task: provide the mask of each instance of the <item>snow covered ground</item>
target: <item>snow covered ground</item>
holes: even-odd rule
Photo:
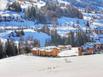
[[[29,56],[22,55],[13,57],[0,60],[0,76],[3,77],[42,77],[40,76],[45,77],[96,77],[100,76],[98,77],[103,77],[103,61],[102,63],[103,54],[99,55],[94,55],[88,56],[76,57],[54,58],[41,57]]]
[[[7,0],[0,0],[0,10],[5,10],[6,8],[6,6],[8,2]]]
[[[25,35],[22,37],[25,41],[31,38],[34,40],[36,39],[36,40],[40,41],[40,45],[41,47],[45,46],[45,44],[47,40],[51,40],[51,36],[48,35],[48,34],[40,32],[37,32],[31,29],[25,29],[24,32]],[[7,32],[0,33],[0,37],[3,39],[9,39],[9,37],[8,37],[12,31],[5,31]],[[15,41],[20,41],[20,37],[11,37],[11,39],[13,39]]]
[[[79,52],[77,47],[73,48],[69,49],[71,50],[67,49],[68,50],[63,50],[57,55],[62,57],[64,56],[64,57],[68,56],[66,57],[73,56],[78,56],[78,52]]]
[[[63,25],[70,25],[77,24],[81,26],[85,26],[86,21],[82,19],[74,18],[64,17],[62,17],[58,19],[58,24]]]

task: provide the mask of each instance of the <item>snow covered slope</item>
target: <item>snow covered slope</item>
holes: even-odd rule
[[[25,31],[24,29],[24,34],[26,34],[22,37],[25,41],[31,38],[32,36],[32,39],[36,39],[36,40],[40,41],[40,46],[43,47],[44,47],[47,40],[51,40],[51,36],[48,35],[48,34],[40,32],[35,32],[35,31],[30,29],[26,29]],[[8,37],[12,31],[7,31],[3,33],[0,33],[0,37],[6,39],[10,38]],[[20,37],[13,37],[12,35],[11,39],[15,41],[20,41]]]
[[[101,59],[103,58],[103,54],[99,55],[93,55],[89,56],[73,57],[57,58],[49,58],[30,56],[21,55],[19,56],[8,58],[0,60],[0,76],[3,77],[42,77],[40,76],[45,77],[96,77],[100,76],[98,77],[103,77],[103,61]]]
[[[5,10],[8,2],[7,0],[0,0],[0,10]]]
[[[64,1],[68,1],[74,5],[78,7],[83,7],[83,8],[87,7],[91,7],[92,9],[99,10],[103,9],[103,0],[66,0]]]

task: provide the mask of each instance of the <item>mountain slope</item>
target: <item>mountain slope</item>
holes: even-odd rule
[[[64,0],[67,1],[74,5],[78,7],[83,7],[81,8],[89,7],[93,9],[94,10],[101,10],[101,7],[103,7],[103,0]]]

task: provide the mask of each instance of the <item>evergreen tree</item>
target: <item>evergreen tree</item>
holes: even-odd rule
[[[48,26],[46,25],[44,25],[41,30],[41,31],[45,33],[50,34],[50,30]]]
[[[11,10],[19,12],[22,10],[20,5],[19,2],[16,1],[14,2],[10,5],[8,5],[8,10]]]
[[[71,32],[69,34],[68,32],[68,37],[66,39],[64,43],[66,45],[71,44],[69,45],[75,46],[75,40],[74,42],[75,37],[74,39],[74,34],[75,33]]]
[[[36,16],[36,10],[34,6],[29,6],[29,7],[25,9],[25,16],[30,19],[34,19]]]
[[[35,39],[34,42],[34,47],[40,47],[40,41],[39,41]]]
[[[90,27],[89,21],[87,21],[86,26],[89,27]]]
[[[57,36],[52,35],[51,38],[52,36],[52,41],[53,45],[56,45],[56,47],[58,43],[58,39]]]
[[[21,28],[20,32],[21,36],[24,36],[25,34],[23,28]]]
[[[86,42],[90,42],[91,41],[89,36],[84,32],[78,32],[77,35],[76,45],[79,46],[80,46],[86,43]]]
[[[60,42],[61,39],[57,32],[56,28],[55,30],[54,30],[51,32],[52,44],[57,46],[58,44],[59,46]]]

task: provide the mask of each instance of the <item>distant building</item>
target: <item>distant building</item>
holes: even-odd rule
[[[98,26],[100,27],[95,28],[95,32],[98,34],[103,34],[103,27]]]

